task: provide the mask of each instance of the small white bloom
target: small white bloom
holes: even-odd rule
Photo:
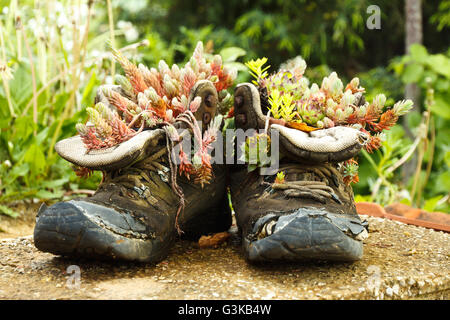
[[[397,199],[401,200],[403,199],[407,199],[411,201],[411,196],[408,190],[404,189],[403,189],[398,192],[397,193]]]
[[[84,18],[87,17],[89,10],[88,5],[84,3],[80,7],[80,11],[77,13],[82,17],[80,18]]]
[[[61,12],[57,19],[57,25],[60,29],[61,28],[70,24],[69,20],[64,12]]]
[[[113,84],[114,81],[112,76],[106,76],[105,79],[105,83],[108,84]]]
[[[58,1],[53,4],[55,5],[54,9],[56,12],[60,12],[59,13],[64,11],[64,7],[62,3]]]
[[[133,28],[128,29],[125,33],[125,37],[128,42],[132,42],[138,39],[139,35],[138,31],[133,27]]]
[[[36,19],[32,18],[29,20],[28,21],[28,27],[32,30],[36,28],[37,28],[37,23]]]
[[[124,35],[126,39],[128,42],[132,42],[136,40],[139,36],[139,34],[135,27],[133,26],[131,22],[121,20],[117,22],[117,27],[124,32]]]
[[[71,51],[73,47],[73,42],[71,39],[70,41],[66,41],[65,50],[67,51]]]
[[[117,22],[117,27],[122,30],[129,28],[129,27],[133,25],[131,23],[126,21],[121,20]]]

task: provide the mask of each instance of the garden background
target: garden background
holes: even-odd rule
[[[155,67],[162,58],[169,64],[186,62],[198,41],[203,41],[207,52],[220,53],[227,65],[239,69],[238,82],[251,80],[243,62],[259,57],[268,57],[272,73],[287,59],[302,56],[308,64],[306,77],[320,85],[322,78],[335,70],[345,82],[357,76],[367,93],[368,101],[381,92],[388,97],[387,106],[407,97],[415,101],[415,109],[387,133],[382,148],[371,155],[364,151],[359,156],[360,182],[353,185],[357,201],[373,201],[383,205],[400,202],[432,211],[450,212],[450,1],[390,0],[367,1],[363,0],[310,1],[252,0],[207,1],[181,0],[146,0],[64,1],[0,0],[0,214],[17,216],[16,204],[65,199],[92,192],[102,177],[98,172],[86,180],[77,177],[68,163],[54,152],[56,141],[76,134],[75,124],[87,120],[85,108],[92,105],[97,87],[103,83],[114,83],[114,74],[123,72],[113,61],[108,45],[118,48],[131,60]],[[374,15],[380,13],[379,28],[371,28]]]

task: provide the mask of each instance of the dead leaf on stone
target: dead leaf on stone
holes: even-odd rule
[[[207,248],[212,247],[216,248],[221,244],[228,240],[230,236],[231,235],[227,232],[222,232],[207,236],[203,236],[199,239],[198,244],[200,248]]]

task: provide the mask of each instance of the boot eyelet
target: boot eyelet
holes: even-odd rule
[[[213,102],[214,98],[213,95],[209,94],[210,95],[207,95],[205,99],[205,103],[206,107],[211,108],[215,105],[213,105],[214,100]]]
[[[235,120],[238,125],[243,126],[247,123],[247,118],[245,114],[239,114],[235,115]]]
[[[204,124],[209,124],[211,120],[211,114],[207,112],[206,111],[203,115],[202,119]]]
[[[235,96],[234,103],[235,108],[241,108],[243,105],[244,100],[242,96]]]

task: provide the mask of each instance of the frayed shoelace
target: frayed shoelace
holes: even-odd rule
[[[330,199],[331,199],[342,205],[342,202],[331,187],[329,185],[330,181],[338,187],[338,183],[335,176],[339,174],[336,168],[335,168],[330,165],[310,166],[306,168],[296,165],[290,165],[279,169],[287,175],[294,173],[306,173],[310,172],[314,173],[316,177],[320,178],[320,180],[301,180],[277,182],[269,183],[264,181],[260,183],[269,187],[269,194],[272,194],[277,191],[283,192],[285,196],[296,198],[306,198],[315,200],[321,203],[325,203]]]
[[[184,212],[185,206],[185,197],[182,188],[178,185],[177,180],[178,166],[172,161],[173,151],[176,143],[180,143],[189,131],[187,130],[179,136],[175,129],[172,125],[168,124],[162,128],[166,134],[166,146],[162,148],[146,159],[126,169],[127,171],[115,177],[106,176],[102,184],[111,182],[120,183],[135,192],[141,197],[152,197],[150,193],[145,193],[146,186],[141,181],[151,182],[150,175],[146,172],[150,171],[157,172],[162,180],[169,183],[173,192],[179,197],[179,203],[176,216],[175,226],[179,235],[183,233],[179,225],[179,217]],[[180,115],[178,120],[186,124],[193,133],[196,140],[200,147],[202,163],[202,167],[206,166],[207,171],[202,177],[206,177],[207,181],[201,181],[201,187],[212,178],[212,168],[209,162],[210,157],[208,153],[208,147],[216,138],[215,134],[220,120],[213,122],[203,135],[196,121],[195,117],[191,111],[187,111]],[[160,160],[167,152],[169,168],[163,165]],[[185,174],[189,180],[189,174]],[[150,203],[155,202],[149,199]],[[140,188],[141,184],[144,188]]]

